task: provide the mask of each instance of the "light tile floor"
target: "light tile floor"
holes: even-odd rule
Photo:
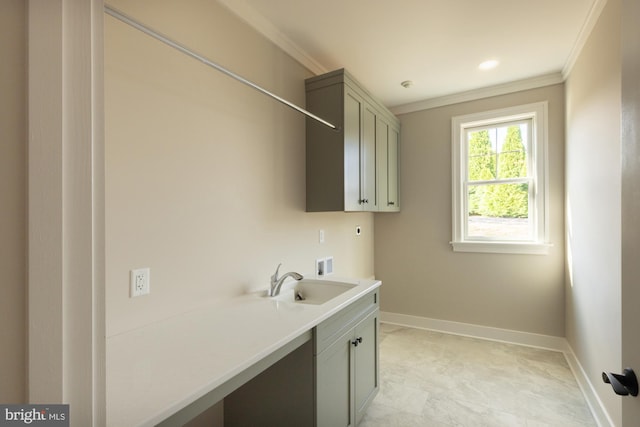
[[[380,324],[380,391],[358,427],[456,427],[460,426],[469,427],[597,427],[563,353],[386,324]]]

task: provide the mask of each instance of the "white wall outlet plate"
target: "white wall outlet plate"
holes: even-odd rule
[[[134,269],[130,271],[130,296],[131,298],[151,293],[150,292],[150,268],[143,268],[141,269]]]
[[[321,243],[321,244],[325,242],[325,230],[321,229],[320,228],[318,235],[319,233],[319,243]]]
[[[325,258],[325,270],[324,274],[327,275],[328,275],[332,274],[334,269],[333,266],[333,256],[328,256],[330,257]]]
[[[359,226],[356,226],[355,231],[356,236],[360,236],[362,232],[362,230],[361,226],[357,225]]]

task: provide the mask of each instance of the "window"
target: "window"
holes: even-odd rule
[[[547,102],[527,105],[452,118],[453,214],[453,237],[452,244],[454,251],[513,253],[546,253],[548,248],[546,169],[546,130]]]

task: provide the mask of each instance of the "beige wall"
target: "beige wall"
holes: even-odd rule
[[[2,12],[0,16],[0,87],[0,161],[0,278],[1,287],[0,308],[2,326],[0,331],[0,403],[21,403],[25,401],[25,339],[26,239],[26,21],[26,3],[22,0],[7,0],[2,2]]]
[[[563,84],[548,87],[400,115],[402,130],[400,161],[402,213],[392,215],[375,216],[375,274],[384,284],[381,293],[382,311],[564,337],[563,186],[564,113]],[[549,128],[550,239],[553,245],[548,255],[518,255],[465,253],[453,252],[450,243],[452,234],[451,195],[451,117],[530,103],[548,100]]]
[[[568,263],[567,288],[567,337],[578,359],[616,425],[620,425],[620,398],[614,395],[609,386],[602,382],[600,375],[603,370],[615,371],[620,368],[621,356],[621,188],[620,153],[621,95],[620,16],[620,0],[609,0],[566,82],[567,133],[566,154],[566,224]]]
[[[294,270],[312,274],[316,258],[333,255],[336,275],[368,277],[373,275],[373,214],[305,213],[305,119],[302,115],[114,20],[105,16],[106,178],[106,299],[108,336],[189,310],[216,299],[233,296],[252,288],[267,289],[270,276],[280,261],[284,264],[280,272]],[[181,1],[122,0],[109,3],[261,86],[304,106],[304,80],[312,74],[215,2],[200,0]],[[151,295],[132,299],[128,297],[128,270],[141,267],[151,268]],[[318,243],[318,229],[325,229],[325,244]],[[363,226],[363,236],[355,237],[355,225]]]

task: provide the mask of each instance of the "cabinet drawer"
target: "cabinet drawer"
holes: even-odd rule
[[[314,340],[314,354],[319,354],[339,337],[357,324],[365,316],[379,308],[378,290],[374,290],[340,311],[314,328],[315,339]]]

